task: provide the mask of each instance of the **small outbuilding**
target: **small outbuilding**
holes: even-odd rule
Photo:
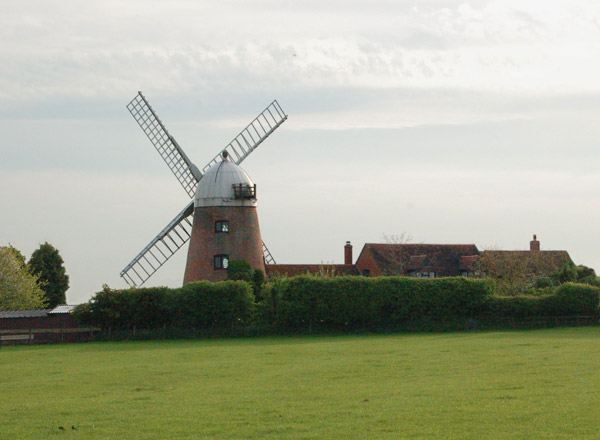
[[[59,305],[52,309],[0,311],[0,343],[4,345],[27,344],[39,344],[88,341],[94,329],[80,326],[72,314],[75,305]]]

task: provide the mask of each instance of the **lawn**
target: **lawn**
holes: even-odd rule
[[[258,339],[101,343],[24,347],[3,347],[0,352],[0,439],[78,438],[83,439],[269,439],[335,438],[344,439],[600,439],[600,328],[589,327],[530,331],[405,335],[270,338]]]

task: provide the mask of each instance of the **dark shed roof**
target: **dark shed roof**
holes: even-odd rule
[[[21,318],[27,318],[46,317],[50,309],[40,309],[36,310],[18,310],[0,311],[0,319]]]

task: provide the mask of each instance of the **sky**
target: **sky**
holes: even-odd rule
[[[343,245],[350,239],[356,259],[364,243],[384,242],[384,235],[408,235],[416,243],[474,243],[481,249],[527,249],[534,233],[545,250],[568,250],[574,262],[600,270],[600,172],[600,3],[594,0],[368,1],[140,1],[27,0],[3,3],[0,26],[0,245],[11,244],[28,256],[46,240],[59,250],[71,281],[66,300],[72,304],[86,301],[106,283],[113,288],[127,287],[118,273],[190,200],[124,106],[141,90],[188,156],[201,168],[275,98],[290,118],[241,165],[257,184],[261,233],[277,263],[343,263]],[[177,287],[182,283],[187,250],[185,246],[145,284]]]

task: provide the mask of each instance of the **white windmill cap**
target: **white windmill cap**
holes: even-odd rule
[[[197,187],[194,200],[194,207],[219,206],[257,206],[255,189],[256,187],[246,172],[240,167],[228,159],[226,154],[221,162],[214,165],[204,174]]]

